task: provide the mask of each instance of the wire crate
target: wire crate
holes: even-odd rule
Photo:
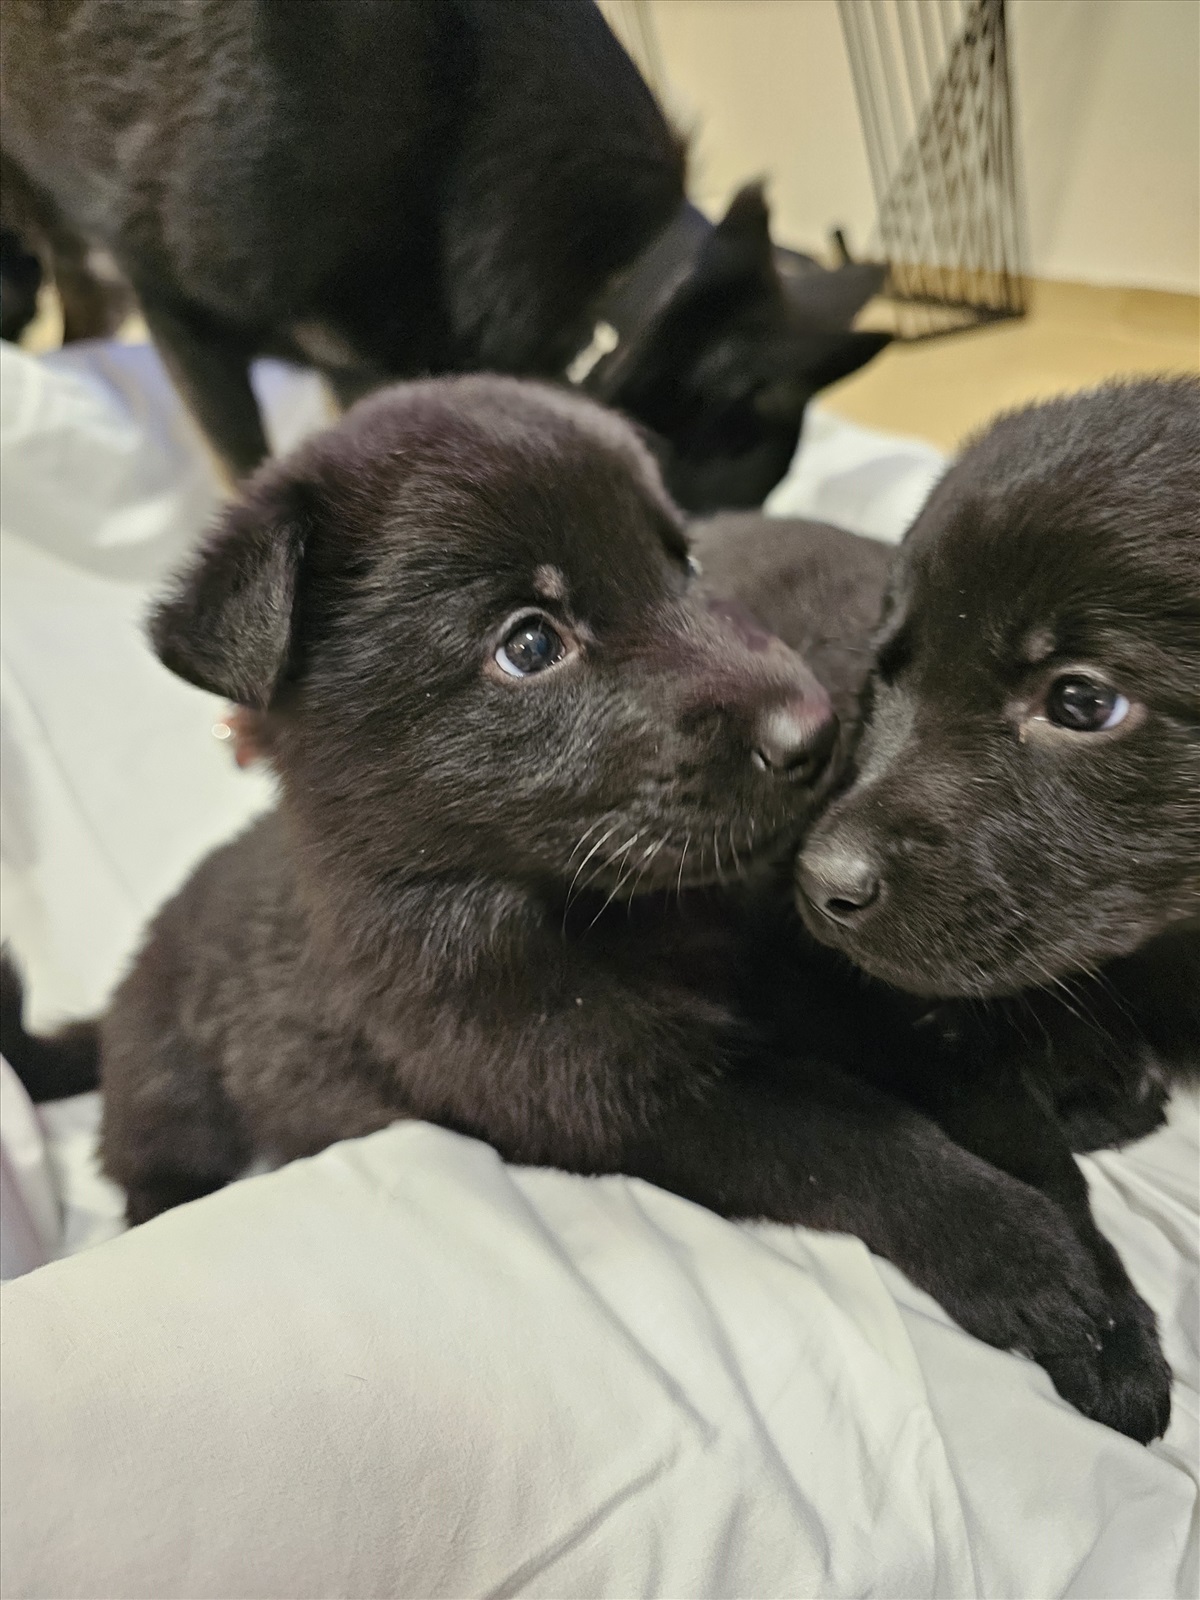
[[[837,0],[864,135],[877,208],[877,246],[889,268],[885,293],[897,335],[911,340],[1025,313],[1024,234],[1004,0]]]

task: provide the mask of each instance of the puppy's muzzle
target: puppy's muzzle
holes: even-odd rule
[[[842,926],[858,926],[882,897],[883,882],[880,870],[865,852],[850,842],[835,837],[817,841],[803,851],[798,864],[798,875],[800,886],[809,903],[825,917]]]
[[[826,765],[837,741],[838,721],[823,691],[815,688],[813,692],[791,697],[763,710],[756,720],[753,735],[752,760],[765,772],[807,783],[814,780]]]

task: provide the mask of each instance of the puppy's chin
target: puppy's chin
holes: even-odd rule
[[[577,854],[563,880],[569,899],[599,895],[623,902],[642,897],[757,881],[768,875],[784,874],[801,832],[801,822],[770,823],[764,818],[760,827],[747,828],[725,818],[700,820],[691,826],[656,832],[653,828],[622,830],[601,863],[581,863]]]
[[[797,890],[795,904],[808,930],[821,943],[837,950],[870,976],[914,995],[929,999],[1001,999],[1052,986],[1065,991],[1070,982],[1089,975],[1108,962],[1132,955],[1155,937],[1183,924],[1176,921],[1141,920],[1131,915],[1127,924],[1112,928],[1108,941],[1077,944],[1066,933],[1060,942],[1048,938],[1010,951],[982,948],[978,936],[956,928],[952,921],[938,922],[936,910],[900,928],[886,915],[872,919],[869,928],[853,929],[833,921]]]
[[[869,976],[919,997],[937,999],[981,997],[986,992],[978,987],[957,986],[955,975],[942,962],[931,964],[927,971],[921,963],[906,961],[903,952],[893,946],[885,953],[876,949],[871,941],[854,937],[850,931],[836,924],[810,904],[803,894],[797,894],[796,905],[805,926],[818,942],[838,951]]]

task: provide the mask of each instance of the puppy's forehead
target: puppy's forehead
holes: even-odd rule
[[[1104,637],[1134,624],[1144,635],[1173,630],[1182,610],[1200,608],[1200,523],[1182,495],[1166,511],[1130,500],[1127,494],[1071,495],[1062,483],[1050,477],[1044,482],[1026,481],[1009,494],[967,492],[931,502],[907,541],[902,585],[907,611],[945,625],[969,623],[969,637],[1031,665],[1087,643],[1089,633]]]
[[[533,576],[533,590],[540,598],[563,604],[568,603],[570,598],[569,587],[565,575],[559,567],[549,563],[542,563],[536,567]]]
[[[535,386],[497,380],[473,380],[433,387],[432,396],[400,394],[391,414],[383,414],[362,458],[367,469],[355,485],[356,501],[366,508],[364,535],[388,566],[420,575],[422,589],[450,592],[467,584],[489,582],[512,601],[540,599],[568,610],[613,604],[615,591],[648,597],[661,587],[668,562],[683,560],[687,547],[680,516],[666,494],[654,462],[631,429],[615,414]]]
[[[1022,660],[1030,665],[1038,665],[1054,656],[1059,649],[1058,638],[1055,628],[1042,626],[1029,630],[1021,641],[1020,652]]]

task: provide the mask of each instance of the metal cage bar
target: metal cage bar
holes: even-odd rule
[[[886,293],[894,307],[900,336],[917,338],[978,323],[1022,315],[1025,309],[1024,242],[1004,0],[837,0],[877,207],[878,246],[890,269]]]

